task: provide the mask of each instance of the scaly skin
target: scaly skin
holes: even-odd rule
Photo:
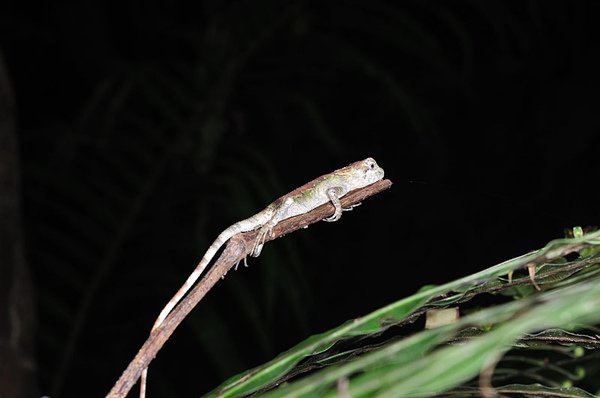
[[[342,209],[339,199],[353,190],[367,186],[382,179],[384,175],[384,170],[378,166],[374,159],[367,158],[320,177],[300,187],[277,199],[263,210],[251,217],[238,222],[225,229],[210,246],[197,266],[174,296],[170,300],[160,313],[153,326],[151,332],[155,330],[165,319],[198,279],[219,249],[232,237],[237,234],[259,229],[259,233],[252,250],[251,255],[256,257],[260,254],[266,237],[279,222],[298,215],[307,213],[316,208],[331,201],[335,208],[335,213],[324,221],[338,221],[343,211],[348,209]],[[140,398],[145,398],[145,389],[147,374],[147,367],[141,374],[141,383]]]

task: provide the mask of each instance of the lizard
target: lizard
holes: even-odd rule
[[[369,157],[319,177],[277,199],[261,211],[250,217],[235,223],[222,231],[209,247],[198,264],[180,288],[161,311],[151,329],[151,333],[157,329],[196,282],[221,247],[233,236],[240,233],[260,230],[250,253],[251,257],[259,257],[267,236],[271,235],[273,229],[279,222],[292,217],[306,213],[326,203],[331,202],[335,209],[333,215],[323,220],[331,223],[340,219],[343,211],[350,210],[358,204],[348,208],[342,208],[339,199],[350,191],[370,185],[384,178],[384,170],[378,166],[375,160]],[[141,374],[140,398],[145,398],[147,367]]]

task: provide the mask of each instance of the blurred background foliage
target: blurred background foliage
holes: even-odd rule
[[[76,2],[9,2],[0,6],[0,43],[15,93],[21,162],[26,256],[33,275],[38,315],[36,355],[40,392],[57,397],[104,395],[144,340],[157,313],[184,280],[211,241],[226,226],[256,212],[277,197],[315,177],[368,155],[376,158],[395,184],[393,189],[373,199],[335,225],[319,225],[274,243],[246,269],[228,276],[181,327],[150,368],[150,388],[153,396],[186,396],[208,391],[230,375],[266,360],[308,336],[397,299],[429,283],[441,283],[537,247],[562,234],[562,228],[597,223],[595,197],[588,195],[597,172],[599,81],[598,3],[592,0],[558,1],[459,0],[455,1],[286,1],[110,2],[88,0]],[[463,261],[447,260],[449,250]],[[439,240],[427,233],[439,228]]]

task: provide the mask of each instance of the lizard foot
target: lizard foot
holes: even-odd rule
[[[350,211],[359,206],[362,203],[358,202],[360,203],[353,204],[346,208],[341,208],[341,211],[337,211],[331,216],[324,219],[323,220],[323,221],[330,222],[334,222],[339,220],[343,211]]]
[[[265,242],[267,236],[272,236],[273,231],[273,227],[269,225],[265,225],[260,229],[251,252],[251,256],[255,257],[259,256],[261,252]]]

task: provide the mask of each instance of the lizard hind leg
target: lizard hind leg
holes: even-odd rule
[[[294,203],[294,199],[291,197],[287,197],[278,207],[271,209],[271,212],[267,214],[270,216],[269,220],[260,227],[259,232],[254,243],[252,250],[250,254],[254,257],[258,257],[260,254],[264,245],[267,236],[272,237],[273,235],[273,229],[277,224],[277,223],[283,219],[285,219],[285,215],[290,206]]]
[[[267,236],[272,236],[273,228],[270,222],[261,227],[260,229],[250,254],[254,257],[258,257],[260,254],[264,245]]]

